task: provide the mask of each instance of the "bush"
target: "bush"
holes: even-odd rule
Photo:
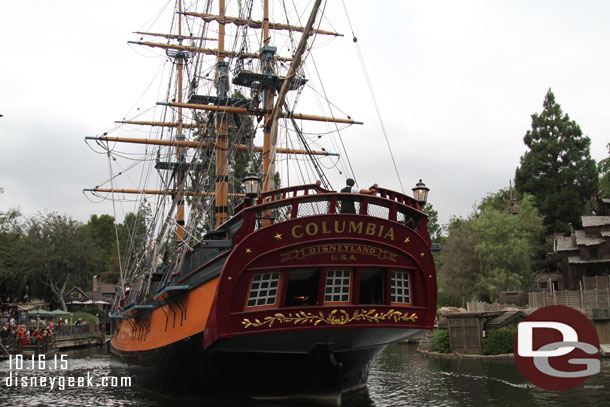
[[[86,321],[91,324],[97,324],[98,322],[98,318],[94,315],[90,313],[81,311],[76,311],[78,312],[74,312],[72,318],[72,322],[74,323],[79,319],[77,318],[81,318],[81,320]]]
[[[444,330],[438,330],[434,331],[434,345],[437,352],[444,353],[450,353],[450,343],[448,330],[442,329]]]
[[[513,349],[514,339],[517,331],[517,327],[511,327],[501,330],[494,330],[490,331],[487,337],[483,339],[482,346],[484,355],[492,355],[512,353]]]

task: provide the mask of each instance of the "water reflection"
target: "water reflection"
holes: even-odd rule
[[[610,360],[603,360],[600,374],[590,377],[584,385],[566,392],[550,392],[530,386],[520,373],[512,359],[483,359],[442,358],[427,356],[416,352],[414,345],[395,344],[389,347],[380,357],[375,364],[369,380],[369,393],[374,406],[380,406],[570,406],[579,405],[610,406]]]
[[[530,387],[512,360],[468,359],[441,358],[426,356],[417,352],[414,345],[395,344],[388,347],[373,365],[369,380],[369,389],[344,396],[343,405],[355,407],[424,406],[543,406],[559,407],[578,405],[610,406],[610,360],[602,360],[601,373],[588,379],[584,385],[566,392],[550,392]],[[76,406],[141,406],[168,407],[178,405],[189,407],[233,406],[256,407],[270,405],[266,403],[225,402],[194,400],[178,400],[166,398],[138,386],[134,376],[132,386],[108,388],[97,385],[105,377],[131,377],[129,367],[114,359],[101,349],[92,348],[67,352],[68,369],[55,371],[33,369],[20,371],[20,375],[39,378],[46,377],[70,376],[90,381],[94,386],[71,387],[50,389],[48,382],[46,387],[6,386],[6,379],[10,374],[8,361],[0,362],[0,406],[48,406],[53,407]]]

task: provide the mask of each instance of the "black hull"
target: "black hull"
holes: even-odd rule
[[[384,343],[353,349],[334,350],[335,344],[306,341],[312,345],[306,352],[275,352],[263,348],[258,341],[252,342],[252,349],[240,346],[244,351],[234,350],[229,341],[204,351],[202,333],[174,344],[154,350],[138,352],[124,352],[112,347],[112,352],[122,360],[133,365],[134,382],[162,394],[174,397],[193,397],[207,399],[257,399],[313,402],[328,405],[341,405],[341,393],[365,387],[371,365],[377,356],[388,344]],[[348,337],[350,329],[340,335]]]

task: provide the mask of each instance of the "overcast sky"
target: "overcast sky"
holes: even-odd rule
[[[610,140],[610,2],[589,0],[425,1],[403,0],[385,1],[345,0],[405,189],[409,192],[420,177],[431,189],[429,199],[439,213],[441,223],[446,223],[452,215],[465,216],[485,194],[507,186],[526,148],[522,138],[531,125],[531,114],[542,110],[544,95],[550,87],[560,105],[591,140],[591,156],[598,161],[608,156],[606,145]],[[168,2],[157,0],[108,0],[101,2],[66,0],[0,0],[0,32],[2,55],[0,82],[0,178],[0,211],[17,206],[27,215],[42,211],[61,211],[85,222],[91,213],[113,213],[110,204],[93,204],[80,192],[108,178],[107,161],[89,149],[82,138],[102,134],[137,105],[142,90],[148,86],[160,63],[154,54],[127,45],[126,41],[134,38],[131,32],[146,27],[152,17]],[[393,189],[400,189],[363,75],[341,3],[337,0],[330,10],[334,28],[346,35],[329,43],[339,51],[330,54],[329,45],[321,49],[324,60],[322,75],[329,74],[328,91],[333,102],[365,126],[353,127],[342,135],[358,180],[362,188],[375,182]],[[330,173],[334,188],[342,188],[342,175]]]

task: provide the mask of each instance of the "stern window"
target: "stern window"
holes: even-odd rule
[[[324,301],[327,302],[341,302],[346,303],[350,302],[351,270],[328,270],[326,278],[325,296]]]
[[[393,271],[391,274],[391,303],[397,303],[410,304],[411,302],[410,277],[410,273],[406,272],[401,272]]]
[[[296,306],[306,306],[317,305],[318,295],[319,277],[320,271],[317,269],[296,269],[290,271],[288,278],[285,305],[289,307]]]
[[[384,295],[386,278],[384,278],[386,269],[381,269],[363,268],[360,272],[360,287],[359,304],[384,304]]]
[[[279,284],[280,276],[280,272],[276,272],[272,273],[260,273],[253,275],[247,305],[248,308],[253,307],[276,305]]]

